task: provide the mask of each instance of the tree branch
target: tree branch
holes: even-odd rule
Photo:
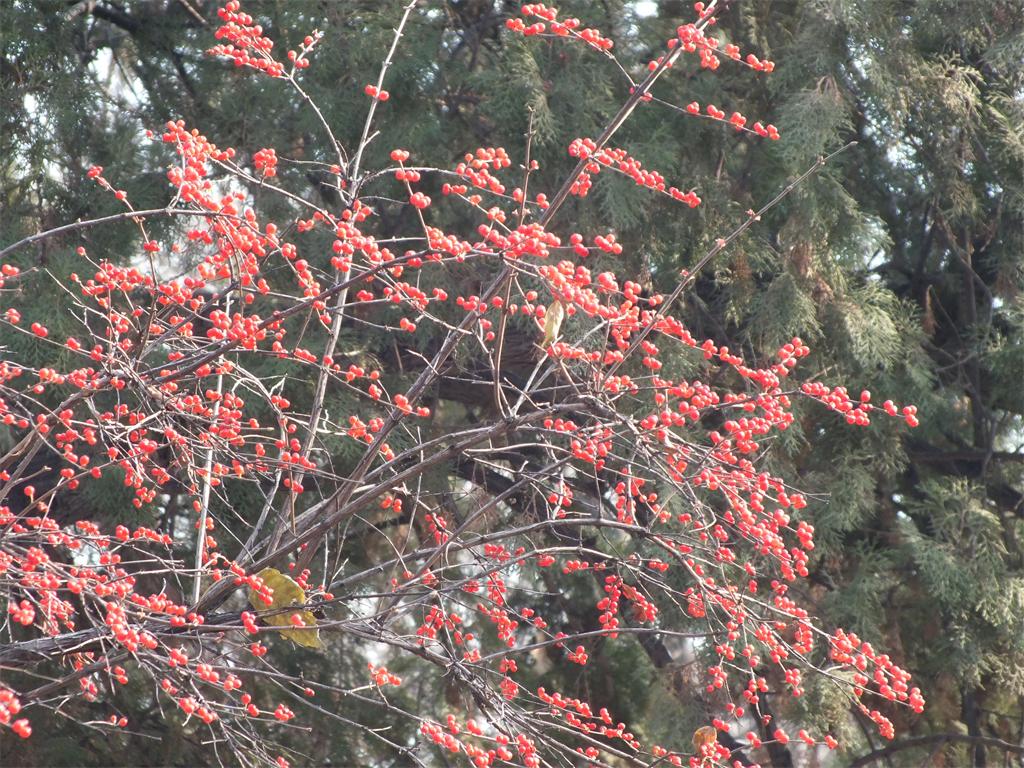
[[[905,750],[935,744],[940,744],[946,742],[958,742],[971,744],[977,746],[986,746],[996,748],[1012,754],[1024,755],[1024,746],[1008,742],[994,737],[976,736],[952,733],[942,733],[908,739],[894,743],[869,753],[851,762],[849,768],[861,768]]]

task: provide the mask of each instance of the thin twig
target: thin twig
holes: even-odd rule
[[[65,233],[118,221],[165,216],[195,216],[209,218],[225,218],[238,219],[239,217],[216,211],[206,211],[195,209],[161,208],[136,211],[129,211],[84,221],[80,221],[46,230],[24,238],[0,250],[0,258],[4,258],[10,253],[34,242],[58,236]]]
[[[787,186],[759,210],[755,212],[751,211],[744,222],[726,237],[718,240],[713,248],[708,251],[691,270],[687,271],[668,298],[653,311],[642,328],[619,360],[608,368],[603,377],[603,381],[607,381],[631,355],[650,333],[669,307],[673,305],[687,288],[693,284],[701,270],[764,215],[782,201],[804,181],[838,155],[857,144],[856,140],[851,142],[823,157],[819,157],[815,163]]]
[[[378,101],[374,96],[371,101],[359,143],[348,174],[352,184],[352,191],[353,197],[357,197],[360,186],[359,172],[363,153],[368,143],[372,124]],[[410,0],[397,27],[389,50],[386,57],[381,66],[376,83],[376,89],[379,94],[388,70],[392,64],[392,60],[407,21],[418,0]]]

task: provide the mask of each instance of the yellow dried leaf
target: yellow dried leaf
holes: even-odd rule
[[[258,611],[277,611],[293,606],[303,606],[306,601],[305,591],[292,579],[274,568],[265,568],[259,575],[265,585],[273,591],[271,604],[267,605],[255,590],[250,590],[248,597],[250,604]],[[300,610],[293,613],[273,613],[269,615],[261,615],[261,619],[270,626],[283,627],[280,631],[283,636],[304,647],[315,648],[321,647],[316,618],[309,610]],[[295,627],[292,618],[295,614],[299,616],[308,629]]]
[[[695,731],[693,735],[692,742],[694,748],[699,754],[703,746],[713,743],[717,740],[717,731],[715,727],[711,726],[702,726]]]
[[[544,336],[540,346],[545,349],[558,338],[561,325],[565,315],[565,310],[563,304],[558,298],[547,307],[545,314]]]

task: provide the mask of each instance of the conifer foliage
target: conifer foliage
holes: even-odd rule
[[[93,158],[80,170],[94,188],[86,208],[37,233],[3,238],[2,277],[0,588],[7,605],[0,697],[3,748],[29,763],[64,720],[110,737],[105,760],[280,765],[357,759],[360,764],[591,765],[791,764],[795,754],[824,754],[852,738],[862,751],[914,724],[926,705],[899,652],[882,649],[884,605],[837,622],[845,607],[821,595],[827,576],[886,556],[868,540],[848,559],[841,548],[866,513],[865,461],[844,461],[826,482],[823,459],[880,443],[876,458],[897,478],[899,445],[920,423],[913,399],[930,396],[932,378],[911,387],[891,373],[912,337],[913,313],[876,280],[852,278],[813,252],[830,236],[837,251],[869,239],[835,177],[852,150],[832,87],[788,93],[773,125],[776,64],[769,51],[741,45],[730,3],[698,3],[668,35],[634,16],[625,30],[535,2],[513,9],[470,3],[336,6],[272,18],[231,0],[189,42],[206,57],[187,66],[175,46],[165,51],[194,107],[149,130],[127,164]],[[1005,540],[980,510],[970,523],[975,570],[956,580],[928,539],[952,540],[978,488],[957,479],[929,477],[897,523],[924,587],[953,606],[973,579],[1005,578]],[[657,148],[659,132],[685,153],[717,148],[716,177]],[[687,729],[658,722],[647,687],[662,692]],[[728,189],[735,167],[787,169]],[[427,66],[418,51],[433,44],[460,67]],[[924,532],[909,523],[943,504],[949,513]],[[933,225],[967,254],[951,214]],[[854,499],[846,510],[812,497],[831,490]],[[986,615],[1009,636],[1014,622],[993,605]],[[360,47],[340,48],[335,27],[364,38]],[[134,19],[116,7],[99,6],[124,30]],[[772,272],[766,263],[782,251],[791,264]],[[151,120],[162,107],[153,99],[138,111]]]

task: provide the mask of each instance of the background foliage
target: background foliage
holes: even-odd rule
[[[831,491],[814,507],[818,546],[806,599],[829,626],[844,625],[883,647],[918,677],[930,698],[926,714],[898,724],[909,736],[936,737],[894,757],[949,765],[1000,760],[981,741],[943,740],[943,736],[991,737],[1018,745],[1024,737],[1024,396],[1024,11],[1015,0],[791,0],[739,0],[722,16],[718,33],[778,62],[772,77],[752,80],[742,69],[699,70],[693,65],[659,85],[654,95],[672,104],[713,103],[780,126],[780,142],[751,142],[711,121],[687,118],[656,102],[643,107],[615,141],[631,154],[695,187],[706,203],[691,217],[623,181],[601,178],[588,202],[566,212],[578,231],[615,230],[625,252],[609,267],[654,291],[669,292],[676,274],[818,157],[853,139],[858,143],[800,189],[711,266],[687,300],[685,317],[693,331],[759,361],[795,334],[810,342],[819,374],[917,404],[922,427],[909,434],[881,423],[869,431],[799,421],[773,455],[774,469],[811,492]],[[304,196],[330,195],[306,160],[329,161],[316,124],[291,93],[207,57],[216,4],[200,0],[126,0],[120,3],[11,0],[0,7],[0,247],[37,230],[114,211],[113,201],[84,176],[92,163],[107,167],[139,208],[166,202],[165,157],[140,139],[142,132],[179,117],[202,127],[218,146],[277,147],[284,182]],[[531,123],[539,189],[554,187],[570,165],[565,149],[572,139],[597,133],[627,90],[615,65],[582,48],[524,41],[503,28],[517,4],[503,0],[448,0],[417,8],[392,69],[391,97],[367,166],[398,145],[443,167],[474,146],[501,146],[521,158]],[[324,52],[303,79],[342,143],[356,144],[365,112],[361,90],[388,47],[400,7],[383,2],[265,2],[246,4],[284,49],[312,28],[326,30]],[[537,683],[584,692],[651,738],[691,730],[705,720],[689,665],[666,667],[639,643],[597,645],[589,665],[560,680],[541,653],[529,667]],[[60,721],[60,737],[16,745],[0,741],[8,765],[203,764],[211,759],[190,731],[153,711],[131,733],[109,739]],[[689,12],[679,2],[563,2],[562,9],[613,35],[621,61],[646,62]],[[319,764],[387,764],[379,746],[326,720],[296,738]],[[336,646],[330,658],[280,643],[275,652],[306,675],[355,686],[365,670],[364,648]],[[383,366],[395,381],[409,375],[416,361],[386,333],[362,327],[342,331],[346,356]],[[827,692],[808,683],[805,718],[844,735],[850,759],[879,748]],[[104,518],[125,507],[122,488],[110,483],[92,486],[59,512],[65,521]],[[438,429],[473,418],[489,399],[470,386],[437,394]],[[14,263],[45,265],[54,275],[71,272],[74,241],[48,240],[15,256]],[[128,261],[138,250],[137,231],[115,227],[88,232],[88,249]],[[59,295],[35,293],[16,298],[27,323],[44,319],[60,337]],[[571,594],[551,595],[552,607],[583,627],[596,621]],[[445,694],[424,678],[397,692],[397,707]],[[386,227],[402,232],[412,212],[380,201]],[[0,349],[24,359],[27,337],[3,332]],[[173,498],[149,524],[183,525]],[[338,440],[330,460],[339,469],[355,460]],[[331,392],[325,408],[346,413],[345,393]],[[300,403],[312,392],[292,380],[288,395]],[[772,759],[811,758],[795,749]],[[245,502],[242,483],[226,495]],[[418,335],[420,352],[437,341]],[[474,361],[458,361],[470,379]]]

